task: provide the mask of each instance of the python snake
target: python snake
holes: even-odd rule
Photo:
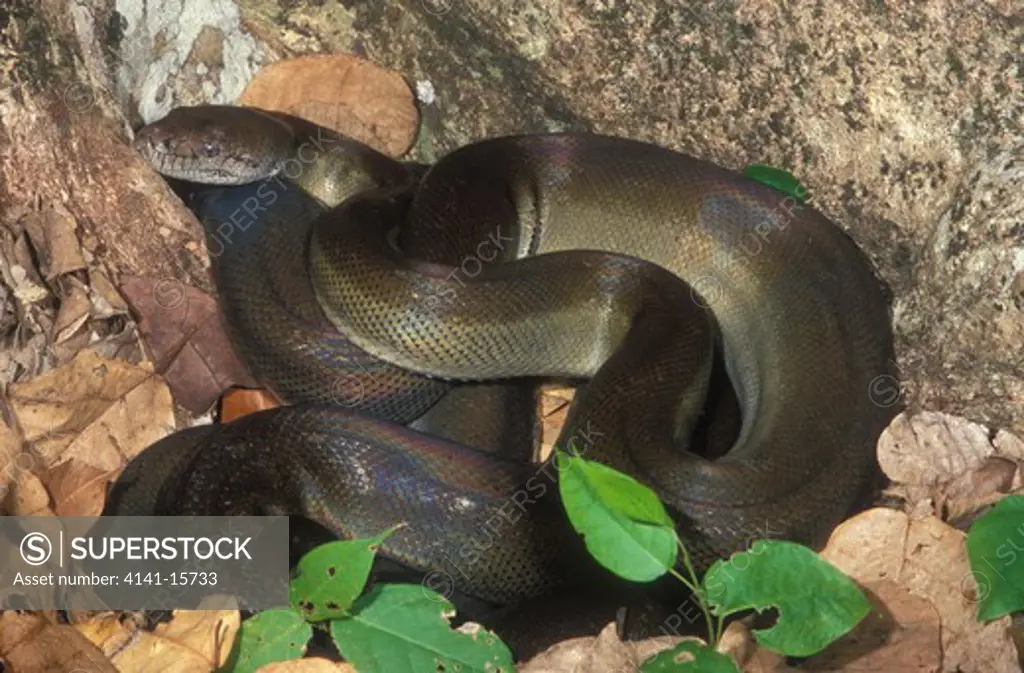
[[[205,226],[225,328],[254,375],[294,406],[262,412],[225,425],[163,440],[141,454],[116,483],[105,513],[228,514],[263,512],[304,515],[344,537],[370,537],[402,520],[409,523],[384,543],[381,554],[423,571],[444,570],[466,594],[505,605],[553,591],[573,577],[560,558],[566,535],[552,464],[525,461],[535,428],[520,412],[531,405],[535,376],[583,381],[559,440],[652,486],[669,508],[698,566],[742,548],[753,538],[770,536],[817,544],[850,508],[874,470],[874,443],[894,412],[872,398],[872,385],[891,373],[892,337],[885,294],[865,256],[842,230],[809,205],[735,172],[653,144],[585,133],[518,135],[480,141],[455,150],[430,167],[403,163],[302,120],[246,107],[183,107],[138,132],[134,147],[164,176],[206,185],[192,206]],[[716,358],[728,376],[730,395],[716,394]]]

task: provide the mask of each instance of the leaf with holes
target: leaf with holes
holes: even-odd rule
[[[497,636],[477,625],[465,625],[458,630],[451,630],[449,620],[456,612],[448,599],[420,585],[400,584],[380,584],[354,604],[349,617],[331,621],[331,632],[334,642],[346,660],[350,661],[360,673],[420,673],[424,671],[459,671],[463,673],[515,673],[512,656],[508,648]]]
[[[269,663],[292,660],[302,656],[312,635],[312,627],[297,613],[292,610],[267,610],[242,623],[238,639],[226,668],[234,673],[250,673]]]
[[[739,669],[730,657],[717,651],[703,643],[690,640],[679,642],[674,648],[659,653],[643,662],[640,668],[640,673],[739,673]]]
[[[321,545],[303,556],[297,566],[297,573],[289,588],[291,605],[311,623],[345,616],[352,604],[362,592],[371,571],[376,551],[382,542],[396,530],[397,526],[382,533],[378,537],[333,542]]]
[[[728,560],[718,560],[707,572],[702,583],[713,613],[722,616],[750,609],[761,611],[774,607],[779,610],[778,622],[770,628],[754,631],[755,639],[765,647],[788,656],[809,656],[817,653],[849,631],[869,613],[871,604],[853,581],[810,549],[799,544],[775,540],[758,540],[748,551],[735,554]]]

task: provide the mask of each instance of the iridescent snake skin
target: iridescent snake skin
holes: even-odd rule
[[[553,465],[523,460],[533,440],[533,423],[517,420],[532,401],[532,377],[584,380],[558,442],[635,476],[656,490],[672,512],[699,566],[744,547],[752,537],[777,537],[818,544],[849,509],[873,471],[875,442],[894,411],[872,399],[872,386],[891,373],[892,339],[886,299],[869,263],[846,234],[811,207],[759,182],[677,152],[633,140],[574,133],[501,137],[464,146],[429,167],[398,162],[301,120],[239,107],[182,108],[138,133],[136,148],[165,176],[208,185],[192,206],[204,223],[226,329],[252,373],[294,406],[259,413],[226,425],[175,435],[143,452],[115,485],[106,513],[213,514],[268,512],[304,515],[344,537],[371,536],[399,522],[407,523],[380,552],[417,570],[449,572],[462,592],[506,605],[555,590],[573,573],[559,559],[566,526],[557,501]],[[733,394],[715,397],[715,358],[724,366]]]

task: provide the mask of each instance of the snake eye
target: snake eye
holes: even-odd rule
[[[205,141],[201,144],[199,154],[204,157],[215,157],[219,155],[219,150],[216,144],[210,141]]]

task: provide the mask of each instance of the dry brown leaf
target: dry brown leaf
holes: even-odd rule
[[[27,441],[32,443],[39,456],[50,461],[55,460],[71,442],[75,436],[108,409],[110,404],[151,376],[151,370],[116,360],[103,360],[88,351],[83,351],[67,366],[48,372],[30,381],[14,384],[10,389],[11,406]]]
[[[10,389],[11,406],[27,441],[32,442],[34,451],[47,467],[72,458],[106,472],[116,470],[152,443],[174,430],[175,424],[172,401],[167,387],[148,364],[134,365],[118,359],[104,359],[89,350],[79,353],[72,362],[25,383],[13,384]]]
[[[117,474],[112,471],[99,470],[92,466],[73,459],[61,463],[51,471],[47,480],[53,508],[58,516],[99,516],[102,512],[106,497],[107,480]]]
[[[186,646],[141,630],[128,646],[110,658],[118,670],[124,673],[206,673],[215,670],[211,662]]]
[[[50,506],[50,496],[45,486],[38,476],[27,469],[19,472],[4,502],[5,511],[14,516],[54,516],[55,512]]]
[[[64,366],[70,362],[83,350],[87,348],[92,337],[91,333],[86,330],[79,330],[71,335],[68,339],[60,343],[54,343],[50,341],[51,346],[50,349],[54,355],[53,362],[54,367]],[[88,350],[99,351],[91,348]],[[52,332],[52,326],[48,329]]]
[[[1004,430],[998,430],[991,443],[996,448],[996,455],[1009,459],[1019,461],[1024,461],[1024,440]]]
[[[271,663],[257,669],[256,673],[357,673],[355,668],[349,664],[340,662],[334,662],[321,658],[305,658],[288,661]]]
[[[24,468],[24,462],[22,458],[23,447],[20,435],[0,419],[0,502],[4,502],[11,485],[17,477],[19,472]]]
[[[29,304],[40,301],[49,297],[50,293],[37,270],[31,244],[27,233],[23,232],[12,242],[11,248],[5,251],[4,257],[9,263],[9,268],[5,280],[12,288],[17,299],[24,304]],[[37,214],[32,214],[26,217],[26,222],[31,222],[33,218],[38,218]]]
[[[116,669],[97,647],[73,627],[53,624],[36,614],[7,611],[0,615],[0,656],[13,673],[25,672],[38,673],[79,673],[86,671],[93,673],[119,673]]]
[[[159,624],[153,632],[140,631],[131,642],[111,657],[121,672],[166,671],[170,672],[211,671],[224,664],[229,655],[240,625],[240,613],[236,610],[213,610],[202,609],[190,611],[175,611],[171,622]]]
[[[195,650],[217,666],[223,666],[231,652],[231,647],[242,623],[242,616],[237,609],[194,609],[190,612],[179,608],[170,622],[159,625],[156,630],[156,635],[178,642]],[[216,604],[217,600],[211,599],[201,604],[206,607]]]
[[[306,119],[362,142],[390,156],[397,157],[407,152],[415,139],[419,123],[419,115],[412,92],[400,74],[383,68],[353,55],[335,54],[305,56],[268,65],[258,72],[239,99],[238,104],[282,112]]]
[[[60,461],[75,459],[99,470],[108,472],[118,470],[147,447],[175,430],[174,404],[168,385],[158,376],[154,375],[143,381],[114,402],[86,428],[82,430],[64,450]]]
[[[941,670],[942,653],[940,640],[941,618],[931,602],[916,596],[894,582],[888,580],[873,583],[865,587],[874,609],[848,634],[821,653],[804,663],[801,669],[811,671],[848,671],[852,673],[872,673],[876,671],[899,671],[909,673],[933,673]]]
[[[625,673],[637,670],[637,662],[634,652],[618,638],[615,622],[611,622],[595,637],[572,638],[556,644],[531,659],[516,669],[521,673]]]
[[[156,635],[187,646],[218,666],[222,665],[227,661],[240,626],[241,617],[239,610],[178,610],[174,612],[172,620],[168,623],[161,623],[155,630]],[[213,605],[215,601],[210,600],[208,605]]]
[[[976,607],[975,585],[967,557],[963,534],[934,517],[912,519],[904,513],[884,508],[877,508],[862,513],[840,525],[832,535],[821,556],[867,588],[889,580],[916,597],[927,598],[940,617],[939,650],[942,671],[1016,671],[1017,653],[1008,631],[1009,617],[982,624],[975,620]],[[907,629],[920,620],[920,610],[914,608],[906,624],[900,623],[896,602],[885,602],[884,609],[894,617],[893,638],[897,629]],[[895,660],[900,656],[898,652],[878,653],[873,656],[888,656]],[[885,647],[899,648],[890,641]],[[919,660],[927,663],[927,656]]]
[[[899,414],[879,439],[878,454],[880,467],[896,484],[889,490],[906,500],[916,515],[934,514],[951,519],[959,519],[992,503],[1004,494],[1021,487],[1021,464],[1024,460],[1024,443],[1008,433],[1000,432],[992,439],[988,428],[959,417],[937,412],[923,412],[915,415]]]
[[[140,629],[134,621],[120,619],[118,614],[110,612],[105,612],[94,615],[88,619],[75,623],[74,627],[100,649],[107,657],[111,657],[128,647],[138,636]]]
[[[124,299],[104,273],[97,270],[90,270],[91,296],[93,303],[93,313],[100,318],[106,318],[111,316],[128,314],[130,310]]]
[[[51,356],[47,351],[47,336],[41,330],[22,338],[15,338],[13,343],[7,348],[0,350],[0,385],[4,385],[36,376],[50,365]]]
[[[41,269],[46,279],[51,280],[61,275],[86,269],[86,265],[76,231],[77,223],[74,217],[63,204],[57,201],[47,201],[36,217],[29,217],[26,221],[26,228],[42,258]]]
[[[68,277],[68,288],[60,301],[60,306],[52,328],[51,339],[54,344],[64,343],[77,333],[90,317],[92,309],[92,304],[87,288],[79,281],[72,277]]]
[[[1019,444],[1018,453],[1014,454],[1014,443],[1004,439],[1003,449],[999,451],[990,438],[989,428],[962,418],[938,412],[924,412],[913,415],[901,414],[890,424],[879,440],[878,457],[883,471],[894,481],[905,484],[935,485],[981,465],[990,456],[999,455],[1010,460],[1024,461],[1024,444]]]
[[[615,621],[605,626],[597,636],[572,638],[553,645],[517,668],[520,673],[631,673],[638,670],[639,664],[660,652],[671,648],[683,640],[693,640],[704,643],[698,639],[688,637],[662,636],[634,642],[625,643],[618,637]]]
[[[540,396],[541,412],[542,418],[547,418],[560,413],[563,418],[566,411],[571,404],[572,398],[570,389],[568,400],[561,391],[543,389]]]
[[[232,389],[222,396],[220,404],[220,421],[226,423],[256,412],[281,406],[283,405],[271,391],[264,389]]]
[[[195,413],[206,412],[224,390],[233,386],[254,387],[255,383],[235,353],[223,330],[218,307],[214,298],[204,292],[171,279],[129,277],[122,280],[121,289],[139,320],[139,327],[153,360],[159,364],[178,404]]]
[[[542,461],[547,459],[550,455],[566,418],[574,396],[574,389],[566,386],[547,386],[542,389],[540,397],[540,410],[542,429],[541,449],[539,457]]]
[[[138,364],[146,360],[144,355],[143,348],[133,321],[125,321],[120,331],[116,332],[112,331],[99,341],[95,341],[89,345],[89,349],[103,359],[120,359],[134,364]]]
[[[542,396],[550,400],[552,404],[561,407],[560,402],[571,403],[575,396],[575,387],[556,383],[542,384]]]
[[[1015,462],[996,457],[990,457],[979,467],[963,474],[944,485],[938,495],[942,517],[958,528],[965,528],[970,524],[967,517],[996,502],[1012,490],[1015,478],[1020,473],[1020,468]]]

